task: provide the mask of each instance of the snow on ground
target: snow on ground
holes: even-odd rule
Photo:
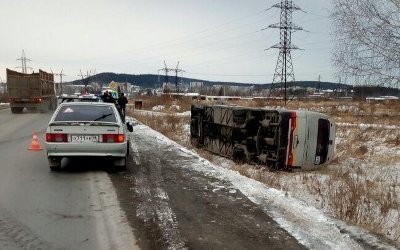
[[[141,110],[135,110],[135,114],[136,113],[143,115],[158,116],[173,115],[181,117],[190,117],[191,113],[191,111],[187,111],[179,113],[175,113],[175,112],[170,114],[168,113],[162,112],[162,110],[153,111]],[[158,109],[156,105],[153,109],[155,108]]]
[[[209,176],[231,183],[231,186],[220,186],[220,184],[215,184],[214,192],[222,188],[228,189],[232,192],[240,191],[256,204],[260,205],[263,210],[303,244],[311,249],[364,249],[364,244],[372,248],[387,249],[395,249],[395,248],[383,242],[377,237],[372,235],[358,227],[350,226],[343,222],[334,218],[307,202],[307,198],[304,200],[300,200],[296,196],[310,197],[307,190],[297,190],[295,198],[293,193],[271,188],[264,184],[253,179],[243,176],[239,172],[229,169],[230,161],[226,159],[221,161],[221,166],[211,163],[194,152],[185,148],[155,131],[144,125],[138,125],[134,127],[151,140],[156,139],[159,143],[171,145],[171,150],[175,150],[185,156],[189,155],[193,157],[193,161],[187,164],[177,164],[177,167],[185,168],[191,171],[197,171]]]
[[[162,111],[166,108],[165,107],[164,105],[159,105],[155,106],[151,109],[154,111]]]
[[[347,123],[338,123],[340,122],[336,123],[337,126],[350,127],[367,128],[385,129],[400,129],[400,126],[391,125],[375,124],[371,124]]]
[[[169,106],[168,108],[164,105],[159,105],[152,107],[152,111],[159,111],[157,112],[168,110],[173,112],[177,112],[181,111],[181,107],[178,105],[174,105],[176,104]],[[139,111],[141,111],[140,109]]]

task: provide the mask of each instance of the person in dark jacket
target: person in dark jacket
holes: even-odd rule
[[[128,103],[128,101],[125,95],[123,94],[125,93],[120,93],[120,95],[117,101],[121,114],[121,115],[125,121],[126,108],[126,104]]]
[[[105,91],[101,97],[102,101],[105,102],[107,101],[109,93],[107,92],[109,91]]]
[[[102,98],[103,102],[110,103],[115,103],[115,99],[113,98],[112,93],[111,93],[107,91],[105,91],[101,98]]]

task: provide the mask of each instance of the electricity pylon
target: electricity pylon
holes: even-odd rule
[[[165,62],[165,59],[164,62],[164,68],[158,70],[158,75],[160,71],[164,71],[165,75],[164,80],[165,83],[168,83],[169,79],[168,81],[168,72],[172,71],[173,69],[168,68]]]
[[[54,76],[59,76],[60,78],[60,82],[58,84],[59,88],[58,89],[58,94],[61,94],[63,89],[62,82],[63,84],[63,76],[66,76],[66,74],[63,74],[63,68],[60,73],[53,73],[52,69],[51,71]]]
[[[31,67],[27,67],[26,61],[27,63],[27,61],[31,61],[30,59],[26,58],[24,50],[22,50],[22,56],[19,58],[16,59],[21,61],[21,65],[20,67],[16,67],[16,68],[20,68],[22,69],[22,73],[26,73],[25,74],[27,73],[27,68],[33,69]]]
[[[178,82],[178,73],[182,73],[186,71],[183,71],[185,70],[179,69],[179,60],[175,69],[172,70],[175,72],[175,82],[176,92],[179,93]]]
[[[165,84],[168,84],[169,81],[168,76],[168,72],[175,72],[175,82],[176,92],[179,92],[178,85],[178,73],[186,72],[184,70],[180,69],[179,68],[179,62],[180,64],[179,60],[175,69],[173,68],[168,68],[164,60],[164,68],[158,70],[158,76],[161,70],[162,71],[165,73],[165,79],[164,77]]]
[[[301,9],[291,1],[287,0],[281,0],[281,2],[274,5],[270,8],[281,8],[280,18],[280,22],[275,24],[269,25],[268,28],[273,28],[280,29],[280,42],[277,44],[270,47],[271,48],[279,49],[279,54],[272,82],[271,91],[275,84],[279,84],[281,89],[284,84],[284,100],[286,106],[287,96],[287,84],[291,82],[294,83],[295,79],[291,54],[291,51],[299,49],[298,47],[291,43],[292,32],[304,29],[296,25],[292,21],[292,15],[294,11]]]

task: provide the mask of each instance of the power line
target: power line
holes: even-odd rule
[[[169,53],[164,56],[168,56],[175,55],[181,57],[186,57],[190,55],[213,53],[225,50],[230,49],[250,43],[261,42],[261,40],[259,39],[244,42],[234,46],[225,46],[222,48],[218,48],[213,50],[203,51],[199,50],[216,45],[222,44],[221,42],[228,40],[231,41],[236,41],[233,39],[253,34],[256,34],[260,32],[260,30],[254,31],[241,34],[230,37],[226,37],[220,40],[216,40],[212,41],[200,46],[185,49],[175,53]],[[122,62],[116,63],[105,64],[105,66],[114,66],[132,64],[138,63],[143,64],[150,64],[160,60],[155,57],[150,58],[130,60],[126,62]]]
[[[225,60],[218,63],[214,63],[210,64],[208,63],[196,64],[192,67],[191,68],[199,69],[212,66],[216,66],[232,64],[243,63],[257,60],[258,59],[264,59],[265,61],[265,55],[261,55],[263,56],[252,57],[250,58],[246,57],[238,60],[238,58],[237,56],[231,57],[221,58]],[[233,59],[237,59],[235,60],[231,60]],[[256,53],[259,54],[259,53],[260,52]],[[232,59],[228,59],[231,58],[233,58]],[[245,54],[248,55],[250,54]]]
[[[243,75],[237,74],[223,74],[205,73],[199,73],[187,71],[186,73],[190,75],[203,75],[216,76],[220,76],[237,77],[259,77],[272,76],[272,74],[241,74]]]
[[[116,53],[126,56],[126,54],[132,53],[143,52],[147,54],[149,50],[161,50],[167,46],[170,47],[175,45],[177,46],[184,43],[188,43],[209,37],[213,37],[213,36],[231,32],[238,29],[261,22],[261,20],[257,20],[256,22],[246,23],[242,25],[236,26],[233,28],[220,31],[216,31],[220,28],[233,23],[247,19],[259,16],[264,12],[258,10],[257,12],[230,20],[221,24],[218,24],[190,34],[180,36],[176,39],[163,42],[154,43],[134,50],[126,50]],[[67,60],[58,61],[59,63],[64,62],[70,62],[95,61],[108,60],[111,58],[115,58],[116,54],[111,55],[102,57],[92,58],[86,58]],[[210,34],[206,34],[210,32],[210,31],[214,31]],[[156,59],[157,61],[160,59]],[[198,35],[203,34],[205,35]]]

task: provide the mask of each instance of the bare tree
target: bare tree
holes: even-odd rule
[[[338,74],[347,78],[354,78],[356,84],[392,87],[400,87],[400,0],[332,0],[334,8],[332,16],[334,23],[334,30],[336,45],[334,52],[333,60],[339,71]]]

